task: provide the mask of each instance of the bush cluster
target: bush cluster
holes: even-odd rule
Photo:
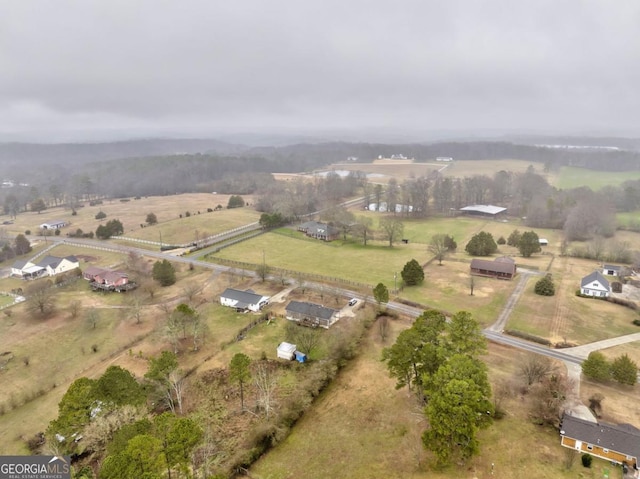
[[[516,330],[505,330],[504,332],[509,335],[517,337],[548,346],[552,343],[547,339],[528,333]]]

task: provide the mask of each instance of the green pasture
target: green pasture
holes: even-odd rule
[[[570,189],[585,186],[589,187],[593,190],[598,190],[606,186],[614,186],[619,185],[625,181],[640,179],[640,171],[611,172],[591,170],[583,168],[565,166],[561,168],[559,172],[551,181],[554,186],[560,189]]]
[[[250,208],[246,208],[225,209],[207,213],[205,209],[201,214],[193,213],[188,217],[176,218],[139,229],[126,235],[138,239],[159,242],[161,239],[163,244],[182,244],[195,241],[258,221],[261,214]]]
[[[539,162],[533,162],[524,160],[510,159],[495,159],[493,160],[457,160],[448,164],[444,164],[445,168],[440,171],[444,176],[459,177],[469,177],[477,175],[484,175],[491,176],[500,171],[507,171],[515,173],[525,173],[531,165],[538,174],[543,174],[544,164]]]
[[[626,212],[622,212],[616,213],[616,219],[619,226],[625,227],[629,227],[640,228],[640,211],[636,211]]]

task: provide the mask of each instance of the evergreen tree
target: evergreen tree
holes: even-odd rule
[[[592,351],[587,358],[582,364],[582,371],[585,376],[593,379],[602,381],[610,379],[611,375],[611,367],[603,354],[598,351]]]
[[[378,304],[379,310],[383,303],[387,303],[389,300],[389,292],[387,287],[383,283],[379,283],[374,287],[373,292],[374,298]]]
[[[515,229],[509,236],[507,240],[507,245],[516,247],[519,243],[521,238],[521,234],[518,229]]]
[[[483,231],[473,236],[466,246],[465,251],[471,255],[476,256],[489,256],[493,254],[498,250],[497,245],[493,238],[493,236],[489,233]]]
[[[551,274],[546,274],[545,276],[536,282],[534,289],[535,294],[546,296],[553,296],[555,293],[555,286]]]
[[[420,284],[424,279],[424,272],[422,266],[414,259],[413,259],[406,263],[402,271],[401,272],[401,276],[405,284],[410,286]]]
[[[616,356],[611,365],[611,375],[613,379],[620,383],[632,386],[636,384],[637,380],[638,370],[636,363],[631,360],[626,353],[617,357]]]
[[[173,266],[168,260],[164,259],[155,263],[152,270],[152,275],[153,279],[159,282],[161,286],[165,287],[173,285],[176,281],[176,274],[175,270]]]
[[[540,252],[541,248],[538,235],[533,231],[529,231],[522,234],[517,244],[518,249],[523,257],[530,257],[534,253]]]

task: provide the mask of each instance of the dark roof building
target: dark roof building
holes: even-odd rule
[[[585,453],[591,454],[606,460],[615,462],[620,464],[625,463],[631,466],[636,466],[640,453],[640,430],[629,424],[614,425],[589,421],[565,414],[561,425],[561,445]]]
[[[492,261],[476,258],[472,259],[470,267],[472,275],[492,277],[500,279],[511,279],[515,276],[517,267],[513,258],[507,257],[499,257]]]
[[[301,324],[316,327],[318,326],[327,328],[337,321],[337,311],[317,304],[307,302],[291,301],[285,308],[287,319],[299,322]]]
[[[240,291],[232,288],[228,288],[220,295],[220,301],[222,305],[232,307],[241,310],[250,310],[256,312],[268,303],[269,297],[258,294],[251,290]]]

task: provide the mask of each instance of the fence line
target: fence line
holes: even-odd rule
[[[317,274],[291,270],[275,267],[270,267],[269,272],[271,276],[286,276],[292,278],[302,278],[313,281],[337,283],[369,290],[373,288],[372,285],[337,277],[333,277]],[[213,262],[220,263],[227,266],[234,266],[243,269],[255,271],[263,265],[239,261],[216,257],[208,257],[206,258]]]

